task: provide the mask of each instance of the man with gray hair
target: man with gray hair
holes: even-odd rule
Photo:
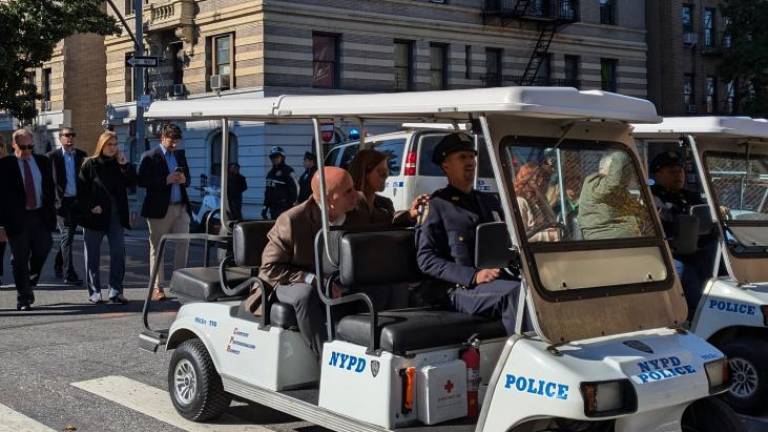
[[[57,277],[64,279],[65,284],[78,285],[82,283],[75,270],[72,257],[72,247],[77,226],[77,222],[74,216],[74,208],[77,192],[77,181],[86,153],[79,149],[75,148],[75,140],[76,134],[73,128],[65,127],[59,131],[59,138],[62,148],[53,150],[47,154],[52,164],[56,194],[56,206],[58,225],[61,235],[60,247],[55,259],[54,269]]]
[[[14,132],[12,141],[13,154],[0,159],[0,182],[3,186],[0,190],[0,225],[4,230],[2,236],[7,237],[13,257],[13,272],[17,293],[17,311],[29,311],[35,299],[33,291],[52,245],[51,233],[56,227],[56,218],[54,206],[54,185],[50,161],[44,156],[33,154],[33,136],[29,131],[21,129]]]

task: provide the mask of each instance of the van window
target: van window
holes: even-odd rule
[[[402,138],[397,139],[393,139],[374,143],[373,145],[375,150],[384,153],[388,155],[389,171],[390,176],[399,176],[401,173],[401,169],[403,161],[403,156],[405,149],[406,140]]]
[[[359,146],[359,142],[354,142],[333,148],[328,154],[326,158],[326,165],[331,166],[336,166],[344,169],[348,168],[349,164],[357,153]]]
[[[434,149],[446,134],[444,133],[431,133],[421,135],[419,139],[419,175],[426,176],[445,176],[440,167],[432,162],[432,156]],[[484,139],[481,137],[479,144],[479,177],[484,178],[493,178],[494,176]]]

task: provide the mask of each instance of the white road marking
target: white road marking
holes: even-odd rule
[[[0,424],[0,432],[16,432],[20,431],[29,432],[55,432],[55,430],[44,425],[4,405],[0,404],[0,418],[2,421]]]
[[[185,419],[176,412],[169,397],[168,392],[122,376],[107,376],[101,378],[70,384],[75,387],[103,398],[180,429],[190,432],[271,432],[271,430],[257,425],[244,425],[244,420],[226,414],[215,422],[205,424],[192,422]],[[4,432],[1,427],[0,432]]]

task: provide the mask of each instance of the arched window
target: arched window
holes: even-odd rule
[[[222,152],[221,148],[222,144],[222,133],[219,131],[214,133],[209,140],[210,156],[210,163],[209,172],[212,177],[220,177],[221,173],[221,160]],[[237,162],[239,153],[237,136],[233,133],[229,132],[229,152],[228,163]]]

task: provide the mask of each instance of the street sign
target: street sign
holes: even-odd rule
[[[126,59],[126,64],[131,67],[152,68],[158,67],[159,61],[159,57],[141,56],[132,56]]]

